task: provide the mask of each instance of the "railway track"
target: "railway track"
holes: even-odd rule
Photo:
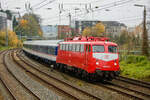
[[[102,84],[96,84],[98,85],[106,88],[107,89],[112,90],[110,91],[114,91],[118,93],[129,97],[137,100],[149,100],[150,96],[150,94],[148,93],[144,93],[140,91],[138,91],[135,89],[131,89],[127,87],[122,86],[116,83],[108,82],[105,83],[108,85]],[[147,86],[146,88],[145,85],[138,85],[138,84],[137,82],[137,86],[142,87],[144,86],[144,88],[150,89],[148,87],[148,83],[146,83]],[[137,81],[136,80],[135,83],[133,79],[130,80],[129,78],[130,82],[130,84],[135,85]],[[140,81],[142,82],[140,83],[145,83],[145,82]],[[133,81],[132,83],[131,80]],[[125,80],[124,83],[126,82]]]
[[[120,76],[115,79],[121,81],[128,83],[136,85],[150,89],[150,83],[149,82],[145,82],[138,80],[133,79],[124,77],[122,76]]]
[[[134,90],[127,87],[123,87],[123,86],[116,84],[118,83],[108,82],[104,82],[105,84],[98,83],[95,85],[101,86],[107,89],[109,89],[113,91],[117,92],[121,94],[132,98],[138,100],[149,100],[150,96],[150,94],[147,94],[140,91],[137,91],[135,88]]]
[[[23,87],[23,89],[33,96],[33,97],[35,100],[39,100],[41,99],[37,96],[31,91],[29,91],[31,90],[27,88],[29,87],[27,87],[18,79],[17,78],[10,70],[8,67],[6,56],[9,51],[6,51],[8,52],[3,55],[3,60],[4,66],[5,66],[7,70],[15,80],[16,81],[20,84],[21,87]],[[9,88],[9,90],[13,96],[13,98],[17,100],[16,96],[14,96],[14,93],[10,90],[12,89],[8,87],[6,83],[5,86],[6,84],[7,88]]]
[[[54,87],[55,88],[68,96],[73,99],[77,100],[82,99],[73,93],[68,92],[66,91],[61,87],[57,87],[57,86],[56,84],[52,84],[52,83],[45,80],[43,80],[45,79],[37,75],[36,74],[25,67],[24,67],[23,63],[27,66],[28,66],[39,73],[49,78],[49,79],[53,79],[54,80],[60,84],[62,84],[70,89],[79,93],[81,94],[79,95],[83,94],[82,95],[92,99],[93,100],[100,100],[102,99],[98,97],[85,91],[78,88],[74,86],[73,86],[70,84],[66,82],[56,78],[43,72],[36,68],[32,64],[27,62],[22,58],[16,54],[16,55],[15,57],[14,53],[12,53],[12,57],[15,63],[22,68],[27,71],[32,75],[35,77],[36,77],[45,83],[49,85]],[[16,60],[16,56],[19,60],[20,59],[21,62],[18,62],[18,60]]]
[[[5,88],[6,91],[7,91],[8,94],[10,95],[13,100],[16,100],[15,96],[13,94],[10,88],[8,87],[8,85],[5,83],[5,81],[0,77],[0,80]],[[5,49],[4,51],[0,51],[0,56],[3,56],[3,61],[4,61],[4,56],[3,53],[6,53]],[[0,75],[1,76],[1,75]]]
[[[107,82],[104,84],[99,84],[99,83],[96,85],[103,87],[112,91],[114,91],[118,93],[129,97],[137,100],[149,100],[150,96],[150,94],[147,93],[147,94],[140,91],[136,91],[135,89],[130,89],[130,88],[119,85],[117,83]],[[28,64],[24,59],[23,62]],[[105,85],[106,84],[108,85]]]

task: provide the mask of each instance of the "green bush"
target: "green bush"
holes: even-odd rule
[[[149,78],[150,76],[150,61],[148,61],[147,57],[143,56],[140,56],[130,55],[125,57],[127,58],[125,59],[120,62],[121,74],[121,75],[126,76],[132,78],[138,79]]]

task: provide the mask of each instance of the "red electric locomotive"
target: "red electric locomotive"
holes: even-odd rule
[[[56,58],[56,62],[61,70],[69,70],[73,73],[84,78],[92,80],[94,79],[107,80],[111,80],[117,76],[119,75],[119,69],[120,71],[119,64],[119,59],[117,45],[116,43],[111,42],[107,41],[110,39],[106,38],[90,37],[76,37],[72,39],[67,39],[66,41],[62,42],[59,43],[57,59]]]

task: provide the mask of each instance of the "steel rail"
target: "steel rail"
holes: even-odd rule
[[[146,94],[142,92],[136,90],[130,89],[126,87],[122,86],[112,82],[106,82],[109,84],[115,86],[119,88],[121,88],[125,90],[130,91],[143,96],[150,98],[150,94]]]
[[[10,70],[8,67],[9,66],[5,63],[7,63],[5,59],[6,56],[4,55],[3,61],[5,66],[7,70],[15,79],[21,86],[33,96],[38,100],[40,100],[40,98],[33,93],[30,89],[27,88],[29,87],[27,87],[18,79],[17,78]]]
[[[116,76],[116,80],[117,80],[125,82],[136,85],[150,89],[150,83],[146,82],[145,82],[138,80],[133,79],[121,76],[117,77]]]
[[[55,80],[58,81],[58,82],[68,86],[72,88],[85,94],[88,96],[93,98],[97,100],[101,100],[102,99],[89,93],[85,91],[75,87],[76,86],[73,86],[68,83],[54,77],[49,75],[48,74],[43,72],[37,68],[33,67],[35,66],[33,65],[32,64],[25,61],[24,59],[17,55],[17,56],[22,62],[31,67],[35,70],[41,73],[46,76]],[[20,63],[16,62],[17,63],[21,66],[23,67]],[[45,80],[41,79],[44,81],[45,83]],[[79,99],[77,97],[74,98]],[[23,68],[26,70],[28,69]],[[35,73],[30,72],[33,74]],[[41,77],[36,76],[39,78]],[[66,93],[68,94],[69,93],[65,92]],[[49,84],[50,83],[48,83],[48,84]],[[70,95],[71,94],[69,94],[69,95]],[[46,82],[46,83],[47,83],[47,82]]]
[[[142,98],[136,96],[123,92],[116,89],[114,89],[110,87],[106,86],[102,84],[98,84],[101,85],[106,88],[110,90],[116,91],[117,92],[126,96],[128,96],[135,99],[140,100],[142,100]],[[20,57],[20,56],[18,56],[24,63],[30,66],[34,66],[32,65],[26,61],[24,60],[22,60],[24,59]],[[132,90],[127,88],[116,85],[116,86],[124,89],[129,91],[129,90],[133,92],[136,92]],[[141,93],[141,95],[148,96],[150,96],[143,93],[139,92],[136,93],[140,94]],[[17,55],[18,55],[18,54],[17,53]],[[38,68],[38,70],[39,70],[39,69]],[[114,83],[114,85],[115,85],[115,84]]]
[[[95,85],[100,86],[106,88],[106,89],[114,91],[119,93],[120,94],[121,94],[134,99],[137,100],[143,100],[143,98],[138,97],[127,93],[114,88],[110,87],[110,86],[99,83]]]
[[[9,85],[6,85],[5,81],[1,78],[2,74],[1,76],[0,74],[0,80],[8,93],[9,93],[13,100],[17,100],[13,94],[11,90],[8,86]],[[3,52],[4,53],[3,56],[3,63],[4,61],[4,54],[8,52],[9,51],[3,50],[5,51],[1,51],[0,54],[1,56]]]

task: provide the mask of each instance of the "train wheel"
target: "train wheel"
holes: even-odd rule
[[[63,64],[60,64],[60,68],[59,69],[61,72],[65,72],[65,69]]]

